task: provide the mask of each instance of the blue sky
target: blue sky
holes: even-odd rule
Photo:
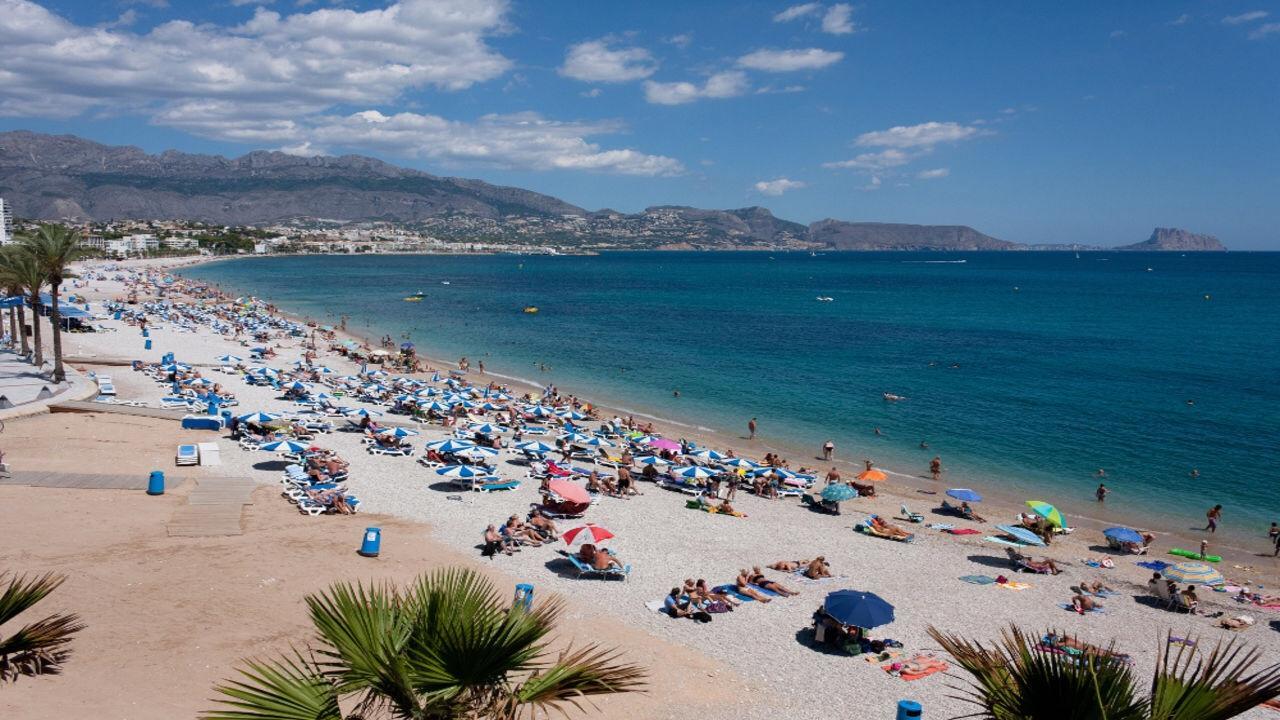
[[[632,211],[660,203],[728,208],[762,204],[784,218],[966,224],[1010,241],[1115,244],[1139,241],[1157,224],[1216,234],[1232,248],[1280,250],[1280,4],[1268,1],[1017,3],[965,2],[528,2],[496,0],[403,0],[399,2],[107,0],[0,0],[0,128],[74,133],[105,143],[237,155],[256,149],[335,154],[354,152],[441,174],[464,175],[553,194],[584,207]]]

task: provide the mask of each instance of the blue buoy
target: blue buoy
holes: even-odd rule
[[[147,491],[147,495],[163,495],[165,491],[165,477],[163,471],[155,470],[150,473]]]
[[[373,527],[365,529],[361,547],[358,552],[361,556],[370,557],[375,557],[379,556],[381,537],[381,528]]]
[[[520,607],[526,610],[531,609],[533,600],[534,588],[533,584],[521,583],[516,585],[512,605],[513,607]]]
[[[922,717],[922,707],[920,703],[910,700],[899,700],[896,719],[898,720],[912,720]]]
[[[152,340],[148,338],[148,339],[145,340],[145,349],[148,350],[152,349]]]

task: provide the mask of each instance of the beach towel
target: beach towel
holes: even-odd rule
[[[946,523],[926,523],[925,526],[926,527],[940,531],[947,531],[952,529],[954,525]]]
[[[945,531],[951,534],[960,536],[967,535],[972,535],[981,534],[981,531],[971,528],[950,528]]]
[[[905,662],[894,662],[881,666],[886,672],[896,675],[906,681],[918,680],[936,673],[946,671],[950,666],[943,661],[928,655],[917,655]]]
[[[996,583],[996,586],[1010,590],[1019,591],[1027,589],[1031,587],[1031,585],[1023,582],[1010,581],[1005,583]]]
[[[847,576],[834,576],[815,579],[810,578],[804,575],[804,569],[790,573],[793,578],[799,582],[811,584],[816,584],[847,579]]]
[[[660,614],[667,615],[665,608],[665,599],[663,600],[658,600],[646,602],[645,607],[650,610],[657,612]]]
[[[1076,612],[1075,607],[1070,603],[1060,603],[1059,607],[1071,612]],[[1086,612],[1086,614],[1105,614],[1103,608],[1094,608]]]
[[[982,585],[995,584],[996,580],[991,577],[983,575],[968,575],[959,577],[960,580],[971,584]]]
[[[988,536],[982,539],[987,541],[1016,548],[1024,548],[1028,546],[1002,538],[994,536]]]
[[[1170,564],[1157,560],[1152,560],[1148,561],[1137,562],[1136,565],[1156,572],[1163,572]]]
[[[755,599],[751,597],[738,592],[735,585],[722,585],[712,588],[712,592],[730,596],[743,602],[751,602]]]

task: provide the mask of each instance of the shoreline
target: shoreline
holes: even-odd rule
[[[589,400],[601,411],[601,416],[630,415],[652,422],[660,429],[675,425],[679,430],[665,433],[718,449],[732,448],[737,455],[757,458],[769,451],[790,459],[793,467],[808,466],[818,468],[820,476],[832,464],[847,478],[863,470],[862,460],[855,457],[824,462],[813,451],[823,440],[815,438],[811,449],[786,439],[769,439],[766,434],[751,442],[737,433],[708,427],[687,418],[666,417],[626,399],[604,397],[586,381],[571,379],[566,383],[557,382],[551,374],[545,383],[554,384],[563,392]],[[1050,498],[1079,531],[1098,531],[1114,525],[1125,525],[1154,533],[1162,545],[1197,550],[1201,540],[1210,540],[1210,553],[1223,556],[1222,566],[1257,564],[1266,545],[1265,528],[1260,528],[1257,547],[1244,546],[1247,534],[1234,529],[1223,535],[1198,534],[1168,515],[1148,515],[1139,511],[1107,510],[1108,518],[1092,517],[1099,507],[1090,500]],[[926,512],[939,504],[944,489],[968,484],[983,493],[982,513],[996,522],[1012,522],[1016,515],[1027,510],[1018,490],[1002,486],[998,475],[990,475],[980,469],[972,470],[950,485],[944,470],[943,482],[935,484],[929,477],[875,463],[876,467],[903,484],[906,488],[877,486],[877,492],[899,500],[916,512]],[[417,336],[413,340],[420,359],[444,372],[457,367],[427,341],[426,348]],[[531,379],[487,369],[483,377],[503,379],[522,392],[539,392],[543,386]],[[372,347],[372,341],[355,330],[336,331],[338,335]],[[283,308],[272,301],[279,314],[299,322],[313,321],[304,314]],[[214,258],[182,265],[187,268],[219,261],[271,256],[245,256]],[[495,359],[501,368],[504,364],[502,358],[485,353],[483,357]],[[396,253],[408,255],[452,255],[437,253]],[[237,290],[262,297],[249,287]],[[466,375],[473,380],[480,376],[473,370]],[[1165,554],[1166,561],[1172,562],[1177,557]],[[984,475],[995,479],[985,482],[980,480]],[[290,255],[281,257],[302,257],[306,255]]]

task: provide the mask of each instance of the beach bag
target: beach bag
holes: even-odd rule
[[[717,614],[725,613],[730,611],[729,605],[723,601],[712,601],[714,602],[707,603],[705,607],[706,612]]]
[[[700,610],[692,613],[692,618],[696,621],[703,623],[708,623],[712,621],[712,616],[705,611]]]

